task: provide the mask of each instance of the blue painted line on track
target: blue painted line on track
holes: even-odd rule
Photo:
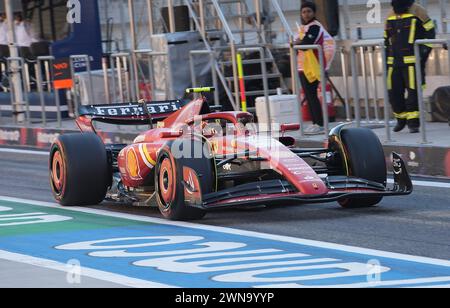
[[[171,224],[134,222],[130,221],[128,226],[114,227],[101,226],[97,229],[68,231],[62,229],[44,233],[2,236],[0,240],[0,250],[66,263],[70,260],[77,259],[83,267],[119,274],[129,277],[181,287],[238,288],[292,285],[311,287],[342,285],[353,286],[429,286],[450,284],[450,266],[443,264],[435,264],[393,257],[385,257],[375,254],[354,252],[343,249],[333,249],[319,243],[314,245],[308,245],[245,235],[245,230],[242,235],[210,230],[211,228],[179,226]],[[120,240],[103,243],[94,243],[90,249],[72,247],[68,249],[65,245],[90,241],[99,241],[124,238],[134,238],[130,240]],[[377,269],[366,264],[371,260],[377,262],[381,267],[381,284],[367,284],[377,275]],[[172,237],[179,240],[190,236],[191,241],[168,245],[163,243]],[[153,256],[119,256],[122,250],[134,254],[153,253]],[[96,256],[91,254],[103,253],[112,250],[115,257]],[[154,246],[131,248],[127,247],[146,243]],[[208,244],[217,251],[202,252]],[[58,210],[65,215],[72,216],[71,211]],[[200,266],[194,262],[211,262]],[[355,270],[353,275],[341,276]],[[30,207],[30,212],[35,212],[36,207]],[[0,233],[8,227],[0,227]],[[104,220],[104,216],[99,216],[99,220]],[[105,246],[115,246],[105,250]],[[286,259],[282,257],[286,255],[292,255]],[[196,268],[199,272],[189,272]],[[48,210],[40,208],[41,213]],[[178,252],[188,250],[187,254]],[[264,249],[265,253],[256,253]],[[425,283],[419,279],[428,279]],[[172,260],[177,255],[179,260]],[[75,221],[83,218],[74,218]],[[226,249],[230,244],[232,248]]]

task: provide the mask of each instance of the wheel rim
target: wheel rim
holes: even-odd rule
[[[52,162],[51,176],[53,187],[55,191],[58,195],[61,195],[63,191],[65,182],[65,170],[64,161],[62,157],[61,153],[58,149],[54,154]]]
[[[170,158],[166,157],[162,162],[160,167],[159,176],[159,189],[161,197],[164,202],[166,208],[170,207],[171,202],[173,201],[175,190],[175,183],[173,174],[173,170]]]

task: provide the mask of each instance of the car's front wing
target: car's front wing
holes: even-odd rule
[[[225,190],[204,195],[201,204],[196,206],[206,210],[210,210],[227,207],[242,206],[278,204],[281,202],[290,203],[320,203],[333,202],[347,199],[395,196],[412,194],[413,190],[412,182],[408,173],[404,162],[398,154],[393,153],[394,184],[389,186],[354,177],[340,176],[333,176],[327,177],[324,181],[327,185],[329,192],[324,195],[306,195],[298,192],[288,181],[280,180],[275,180],[250,183],[238,186]]]

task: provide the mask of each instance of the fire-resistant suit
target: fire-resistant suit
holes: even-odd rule
[[[416,40],[423,39],[434,39],[436,35],[434,22],[429,18],[426,9],[412,1],[404,0],[392,0],[393,10],[386,21],[385,34],[385,38],[387,50],[388,78],[388,84],[389,98],[393,108],[394,114],[398,122],[394,130],[398,132],[404,129],[407,124],[412,133],[419,132],[420,122],[420,115],[418,105],[418,97],[415,64],[414,44]],[[424,82],[423,87],[425,84],[425,65],[431,51],[431,46],[423,45],[420,48],[423,77]]]

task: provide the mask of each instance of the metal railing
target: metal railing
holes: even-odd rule
[[[390,112],[389,95],[387,85],[387,73],[386,69],[387,65],[385,44],[384,40],[379,40],[377,41],[364,41],[353,43],[350,50],[351,60],[351,66],[353,85],[353,100],[354,104],[355,120],[357,127],[361,127],[361,111],[359,87],[357,63],[356,58],[356,50],[357,48],[361,49],[365,47],[375,48],[377,47],[381,50],[383,87],[384,99],[384,123],[386,131],[386,135],[387,141],[391,141],[390,120]],[[364,79],[366,84],[365,91],[365,107],[367,124],[370,123],[370,109],[367,90],[368,86],[367,81],[367,77],[365,74],[365,60],[360,62],[362,63]],[[364,56],[364,50],[362,50],[362,56]],[[377,104],[375,103],[375,108],[378,108]]]
[[[370,65],[369,64],[370,84],[374,92],[373,96],[375,120],[370,122],[370,112],[369,96],[367,89],[369,86],[365,55],[363,53],[360,60],[364,69],[363,74],[366,87],[364,89],[366,94],[364,98],[366,109],[366,118],[368,122],[377,123],[382,123],[380,119],[378,100],[378,90],[377,73],[374,60],[375,48],[379,48],[385,65],[385,54],[384,41],[368,41],[364,42],[355,42],[348,52],[345,48],[341,48],[340,52],[342,73],[344,81],[344,97],[343,101],[345,104],[346,122],[353,122],[351,111],[348,77],[349,77],[347,66],[347,54],[350,53],[353,84],[354,112],[356,125],[361,127],[361,107],[359,102],[360,98],[356,54],[355,49],[368,48]],[[278,48],[291,48],[294,52],[294,58],[291,63],[294,68],[292,73],[293,77],[294,93],[299,94],[299,90],[302,86],[298,76],[297,65],[298,50],[307,50],[309,46],[295,46],[279,45]],[[326,103],[323,103],[324,128],[326,135],[329,131],[329,124],[328,109]],[[390,142],[389,119],[389,109],[385,108],[385,116],[384,124],[386,128],[387,138]],[[321,77],[322,89],[322,98],[326,97],[326,69],[321,65],[321,70],[325,71],[325,78]],[[384,96],[386,104],[389,108],[389,101],[386,82],[385,81]],[[300,107],[300,123],[303,123],[302,109]],[[302,124],[300,133],[303,138],[304,135]],[[387,80],[387,74],[383,69],[384,79]]]
[[[423,84],[421,56],[420,55],[420,46],[425,44],[442,45],[447,45],[450,49],[450,40],[436,39],[429,40],[417,40],[414,46],[415,56],[416,60],[415,60],[417,88],[418,94],[418,101],[420,116],[420,120],[422,128],[421,131],[422,143],[428,143],[427,137],[425,116],[426,112],[424,104],[422,83]],[[449,78],[450,76],[450,51],[449,53],[448,59],[449,63]]]
[[[239,100],[240,100],[238,71],[237,64],[237,48],[242,47],[246,47],[246,39],[245,34],[256,32],[258,41],[257,46],[268,46],[262,25],[261,6],[261,0],[253,0],[255,11],[255,15],[249,15],[249,5],[248,1],[240,0],[231,1],[203,0],[199,0],[195,2],[191,0],[184,0],[185,4],[187,5],[193,21],[203,39],[207,50],[213,50],[207,33],[208,29],[215,33],[219,31],[227,42],[227,46],[214,47],[224,52],[216,54],[216,60],[228,53],[224,50],[230,50],[230,62],[232,70],[232,78],[225,78],[225,66],[224,62],[228,63],[228,61],[217,60],[216,72],[232,105],[235,110],[240,110]],[[281,87],[286,90],[288,89],[280,72],[270,48],[265,48],[266,56],[273,61],[273,67],[274,73],[280,76]],[[236,14],[228,18],[224,15],[224,11],[221,6],[222,2],[224,4],[231,3],[235,4]],[[248,17],[247,22],[252,25],[255,29],[244,29],[244,17]],[[237,16],[238,20],[237,31],[232,31],[231,26],[231,22],[235,20]],[[215,26],[211,29],[207,28],[211,25],[210,20],[215,20]],[[279,9],[280,14],[283,14],[281,9],[276,1],[275,2]],[[237,33],[241,35],[240,42],[237,37]],[[256,44],[248,44],[248,47],[254,47]]]
[[[168,57],[168,53],[166,52],[161,52],[153,51],[148,54],[149,55],[151,60],[150,73],[152,84],[153,85],[152,90],[153,90],[152,97],[156,97],[155,90],[156,81],[153,66],[153,59],[156,57]],[[171,84],[172,80],[172,76],[168,73],[171,73],[171,69],[167,67],[165,81],[166,81],[165,88],[166,94],[166,99],[175,99],[175,95],[173,85]],[[167,64],[170,65],[170,62],[168,58],[167,60]]]
[[[122,103],[129,102],[133,99],[140,99],[139,76],[139,65],[137,65],[137,70],[130,71],[130,68],[132,57],[130,53],[117,53],[111,55],[111,60],[110,65],[113,77],[112,79],[113,95],[116,96],[117,92],[117,85],[118,83],[119,95],[119,101]],[[146,56],[148,57],[148,64],[149,76],[151,87],[150,91],[152,98],[156,97],[155,89],[156,87],[156,81],[154,71],[154,58],[159,57],[168,57],[168,52],[157,52],[150,49],[145,49],[143,50],[136,50],[132,51],[136,58]],[[165,79],[165,99],[174,99],[175,97],[174,90],[171,83],[172,76],[169,75],[170,70],[169,68],[165,70],[166,74]],[[108,71],[105,63],[103,69],[104,73],[104,87],[109,89],[109,82],[107,81]],[[110,98],[112,102],[116,101],[116,98]],[[133,83],[133,88],[131,85],[131,79]],[[130,77],[133,73],[133,78]],[[169,61],[166,62],[170,65]]]
[[[199,12],[204,15],[202,18],[198,17],[193,5],[190,0],[185,0],[185,4],[187,5],[193,21],[197,29],[200,29],[199,33],[201,35],[207,51],[211,51],[213,50],[209,42],[209,40],[206,34],[205,25],[204,18],[205,20],[204,12]],[[229,100],[232,105],[234,110],[239,110],[239,106],[238,101],[239,94],[237,91],[234,96],[228,85],[225,77],[216,61],[215,67],[216,73],[221,82]],[[237,72],[236,51],[234,38],[231,31],[228,26],[227,37],[234,39],[230,41],[231,43],[231,50],[234,55],[231,60],[233,68],[233,76],[237,76]],[[222,24],[225,19],[222,13],[219,17],[218,12],[214,11],[217,17],[221,20]],[[218,4],[215,8],[215,11],[218,7],[220,12],[220,7]],[[203,0],[199,0],[199,4],[203,4]],[[200,6],[203,8],[203,5]]]
[[[149,69],[152,64],[152,58],[151,53],[154,52],[150,49],[143,49],[139,50],[133,50],[135,64],[136,64],[134,71],[135,87],[136,101],[138,101],[141,99],[140,94],[140,80],[139,76],[141,75],[145,80],[145,77],[140,65],[139,64],[139,57],[145,56],[149,57],[148,61],[148,65]]]
[[[249,48],[239,48],[237,53],[241,54],[251,52],[258,52],[260,56],[261,71],[262,75],[263,83],[263,88],[266,106],[267,115],[268,123],[268,131],[270,132],[272,131],[271,114],[271,107],[269,95],[269,88],[267,70],[265,59],[265,53],[264,48],[260,47],[253,47]]]
[[[38,111],[40,114],[40,118],[44,128],[48,123],[48,110],[56,110],[57,127],[62,127],[62,118],[63,112],[60,99],[60,90],[54,88],[54,84],[51,69],[55,60],[54,56],[40,56],[32,63],[25,65],[26,60],[20,57],[14,58],[11,57],[5,60],[4,67],[2,71],[9,79],[9,83],[11,86],[13,75],[9,72],[13,69],[22,77],[20,82],[22,98],[19,102],[13,87],[4,90],[11,93],[11,106],[13,114],[20,115],[25,119],[27,124],[30,124],[31,110],[35,118]],[[120,53],[111,55],[111,64],[104,58],[102,62],[103,66],[104,87],[107,103],[113,103],[116,99],[115,95],[117,87],[116,76],[116,71],[119,79],[120,97],[121,102],[127,102],[131,101],[132,88],[130,82],[132,78],[130,75],[130,53]],[[78,108],[81,103],[81,84],[78,80],[76,70],[84,67],[88,77],[84,87],[84,100],[88,100],[89,103],[94,103],[94,85],[90,62],[91,58],[87,55],[74,55],[70,57],[70,74],[73,81],[71,98],[67,98],[73,103],[72,109],[77,116]],[[156,57],[167,57],[168,54],[164,52],[156,52],[149,49],[145,50],[136,50],[132,52],[136,55],[143,55],[148,56],[149,76],[153,85],[156,83],[153,71],[153,59]],[[40,107],[30,107],[30,102],[31,84],[35,85],[38,96]],[[174,98],[174,94],[173,89],[169,86],[169,77],[166,78],[166,99]],[[51,96],[46,95],[46,92],[50,94],[54,92],[55,107],[48,107],[46,104]],[[139,80],[134,73],[134,78],[136,85],[135,91],[139,94]],[[108,64],[110,64],[113,71],[112,83],[109,78]],[[148,90],[152,92],[152,96],[155,98],[154,87]],[[112,97],[110,91],[111,82],[114,90]],[[34,72],[31,74],[31,68],[34,64]]]
[[[70,57],[71,77],[73,81],[73,88],[72,88],[74,95],[73,99],[74,105],[73,107],[75,115],[78,115],[78,107],[81,103],[79,102],[77,93],[80,93],[77,90],[78,83],[76,79],[76,67],[75,63],[79,63],[81,61],[85,63],[85,68],[88,75],[89,82],[88,83],[88,100],[93,103],[94,95],[92,75],[90,61],[90,55],[72,55]],[[55,91],[55,95],[58,96],[59,91]]]
[[[117,71],[117,79],[119,90],[119,99],[121,103],[130,102],[131,100],[131,96],[130,75],[129,66],[131,62],[131,57],[129,53],[117,53],[111,55],[111,68],[113,72],[113,79],[115,79],[115,74]]]
[[[44,128],[48,123],[48,117],[47,113],[55,111],[57,124],[58,128],[62,127],[62,108],[59,94],[59,90],[55,89],[50,69],[55,59],[53,56],[39,56],[35,61],[31,62],[26,65],[26,59],[18,57],[11,57],[7,59],[6,69],[11,70],[14,64],[17,73],[21,75],[21,92],[23,100],[19,103],[17,95],[12,87],[9,88],[13,118],[15,124],[19,124],[15,115],[25,114],[25,124],[29,125],[32,119],[37,122],[39,118],[36,114],[40,113],[40,120]],[[36,93],[37,91],[39,98],[39,106],[31,105],[30,99],[32,99],[31,93]],[[53,92],[55,106],[47,106],[46,101],[53,96],[49,95],[45,96],[46,93],[51,95]],[[11,74],[8,74],[9,82],[11,82]],[[34,66],[34,73],[29,67]]]
[[[227,36],[229,41],[231,52],[231,58],[234,83],[235,95],[234,101],[235,103],[235,107],[239,107],[239,84],[238,77],[237,60],[236,56],[237,56],[236,44],[234,36],[230,28],[229,27],[228,23],[223,14],[219,4],[217,0],[210,0],[214,7],[217,15],[220,20],[222,24],[223,29]]]
[[[47,87],[47,90],[50,94],[52,87],[52,85],[49,68],[55,59],[53,56],[42,56],[37,58],[37,62],[35,67],[36,73],[37,87],[39,94],[40,102],[42,110],[41,111],[41,118],[43,126],[45,127],[47,123],[46,112],[46,107],[44,95],[44,88],[43,88],[45,82]],[[62,118],[61,116],[60,101],[59,100],[55,100],[57,111],[57,121],[59,128],[61,125]],[[42,66],[43,62],[45,69],[45,75],[42,72]],[[45,81],[42,78],[44,75],[45,77]]]
[[[167,0],[168,6],[169,24],[169,28],[171,33],[173,33],[176,31],[175,24],[175,17],[173,4],[173,0]]]
[[[104,88],[107,104],[111,104],[112,102],[111,98],[110,85],[109,75],[108,64],[108,59],[105,57],[103,57],[102,60],[102,67],[104,82]],[[114,75],[113,78],[114,80]],[[115,90],[115,85],[114,88]]]
[[[365,42],[360,42],[352,44],[351,56],[353,62],[352,71],[357,77],[358,72],[353,70],[357,67],[355,58],[356,56],[356,49],[359,49],[360,53],[360,60],[361,72],[364,84],[364,95],[365,111],[366,123],[380,123],[380,118],[378,102],[378,91],[377,77],[374,59],[374,55],[377,49],[384,49],[384,41],[381,47],[381,41],[373,43],[373,41],[367,41]],[[374,119],[372,119],[370,113],[371,109],[370,104],[371,99],[373,103],[373,109]],[[369,84],[368,75],[370,75],[370,87],[374,96],[370,97],[369,88]],[[366,55],[368,55],[369,64],[367,66]],[[357,98],[359,103],[359,97],[357,97]]]
[[[211,72],[212,76],[213,87],[215,88],[214,95],[214,101],[216,106],[220,105],[219,93],[218,88],[218,82],[217,73],[215,67],[217,63],[216,62],[216,58],[215,53],[214,51],[204,50],[192,50],[189,55],[190,59],[190,67],[192,86],[195,87],[193,88],[198,87],[195,68],[194,62],[193,60],[194,56],[208,55],[210,59]]]
[[[13,74],[9,74],[9,83],[11,91],[10,93],[12,110],[13,115],[18,115],[14,117],[14,121],[16,125],[20,120],[19,115],[25,113],[25,123],[28,124],[30,123],[30,109],[28,97],[28,87],[26,83],[26,78],[22,77],[22,81],[21,85],[22,89],[21,95],[18,95],[15,90],[15,87],[13,87]],[[8,57],[7,60],[7,69],[9,73],[13,71],[24,76],[25,62],[23,58],[17,57]],[[23,111],[23,107],[25,107],[25,112]],[[19,98],[22,97],[22,99]]]
[[[295,81],[294,75],[298,74],[297,73],[297,60],[296,62],[297,57],[296,52],[294,48],[294,38],[295,36],[277,0],[271,0],[271,3],[281,22],[282,26],[288,37],[289,45],[289,49],[291,66],[292,82],[292,88],[294,92],[298,92],[299,83]]]
[[[440,0],[441,21],[442,31],[444,33],[448,33],[448,28],[447,30],[448,24],[449,22],[450,24],[450,19],[447,14],[448,8],[449,5],[448,0]]]
[[[348,76],[347,57],[348,53],[343,46],[340,50],[341,66],[341,68],[343,76],[344,96],[345,109],[346,113],[346,121],[349,122],[351,121],[351,116],[350,103],[349,96],[350,98],[349,91]]]

